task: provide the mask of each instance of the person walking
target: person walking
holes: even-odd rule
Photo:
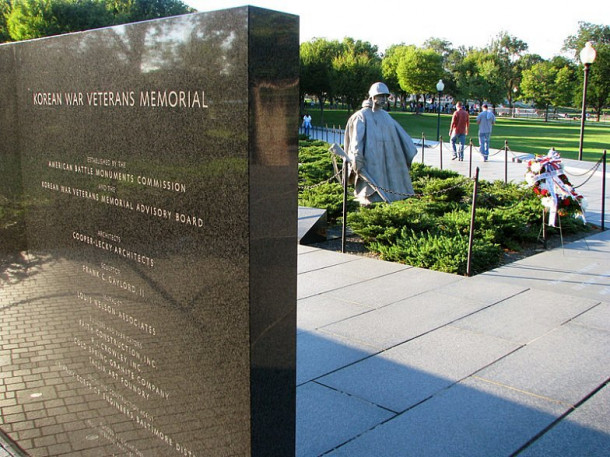
[[[476,121],[479,126],[479,149],[484,162],[488,161],[490,137],[491,136],[492,128],[496,121],[495,116],[491,111],[488,111],[488,104],[482,104],[482,110],[477,117]]]
[[[312,127],[311,121],[312,121],[311,115],[308,113],[306,113],[303,118],[303,127],[305,131],[305,135],[309,135],[311,127]]]
[[[456,110],[453,114],[449,131],[453,152],[452,160],[458,159],[463,162],[466,135],[468,134],[469,124],[469,115],[467,111],[463,109],[463,105],[462,102],[457,102],[456,106]],[[456,142],[460,142],[459,152],[456,147]]]

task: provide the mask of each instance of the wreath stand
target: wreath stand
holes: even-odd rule
[[[541,231],[542,237],[541,241],[545,250],[549,248],[547,242],[548,238],[547,227],[547,208],[543,206],[542,219],[542,226]],[[564,247],[562,227],[561,224],[561,217],[558,213],[556,219],[558,222],[558,227],[560,239],[562,248]],[[540,240],[540,235],[538,239]]]

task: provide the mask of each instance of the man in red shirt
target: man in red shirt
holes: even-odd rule
[[[452,161],[459,157],[459,161],[463,161],[465,143],[466,135],[468,134],[469,124],[469,114],[463,108],[462,102],[457,102],[455,111],[452,117],[449,133],[453,150],[453,154]],[[456,141],[460,141],[459,153],[456,148]]]

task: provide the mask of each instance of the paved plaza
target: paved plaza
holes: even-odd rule
[[[371,457],[414,456],[610,456],[610,340],[610,232],[606,231],[557,249],[551,250],[470,278],[303,246],[299,247],[298,275],[297,452],[298,457],[321,456]],[[496,179],[523,180],[525,165],[512,159],[523,154],[510,154],[506,168],[503,151],[486,163],[474,156],[472,170],[480,167],[480,179]],[[600,224],[601,174],[599,170],[580,190],[591,203],[586,215],[590,221]],[[444,165],[468,176],[471,163],[451,161],[448,145],[444,145]],[[565,160],[566,170],[586,179],[593,164]],[[439,147],[425,148],[425,163],[440,166]],[[570,178],[575,186],[582,181]]]

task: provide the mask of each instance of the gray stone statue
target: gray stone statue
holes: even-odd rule
[[[389,91],[385,83],[377,82],[372,85],[369,91],[369,99],[364,101],[361,109],[352,115],[348,121],[345,132],[344,147],[352,168],[356,173],[354,184],[355,188],[354,195],[361,204],[367,205],[374,202],[390,202],[407,198],[409,194],[414,194],[409,171],[413,159],[418,152],[411,138],[404,130],[383,108],[387,102]]]

